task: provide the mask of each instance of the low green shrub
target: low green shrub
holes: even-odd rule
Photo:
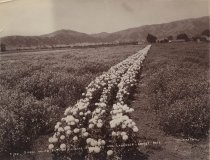
[[[207,113],[209,112],[208,108],[207,107],[207,103],[206,98],[191,98],[187,97],[182,99],[177,100],[174,104],[170,105],[169,108],[162,110],[161,121],[160,123],[162,124],[164,130],[168,133],[177,134],[182,133],[184,136],[189,137],[201,138],[206,136],[208,135],[209,119],[210,118]]]
[[[21,151],[26,149],[30,149],[32,142],[36,139],[38,135],[48,133],[52,128],[58,116],[56,113],[59,111],[59,107],[51,105],[51,100],[46,98],[42,101],[39,101],[34,97],[30,94],[25,93],[21,93],[17,90],[6,90],[1,88],[0,95],[1,99],[0,104],[0,121],[1,119],[0,128],[0,152],[8,152]]]
[[[199,52],[199,49],[194,49],[194,46],[187,46],[193,50],[188,51],[187,49],[180,45],[176,50],[171,50],[170,45],[163,48],[160,46],[154,46],[152,53],[153,57],[148,56],[148,60],[146,60],[146,64],[145,69],[152,78],[150,80],[148,85],[148,89],[150,97],[150,102],[156,111],[160,118],[160,125],[163,129],[166,132],[173,135],[181,135],[185,137],[190,137],[199,138],[207,136],[209,128],[209,121],[210,117],[209,110],[209,102],[208,98],[209,94],[208,69],[209,65],[208,53],[208,49],[202,51],[203,49]],[[157,51],[162,52],[159,56],[157,53],[156,55]],[[197,48],[202,46],[196,46]]]

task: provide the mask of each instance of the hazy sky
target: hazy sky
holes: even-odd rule
[[[210,0],[0,0],[0,36],[11,35],[39,35],[49,33],[61,29],[69,29],[87,33],[109,32],[113,32],[128,28],[142,26],[140,25],[153,24],[167,22],[188,18],[194,18],[208,15]],[[2,2],[4,1],[10,1],[8,2]]]

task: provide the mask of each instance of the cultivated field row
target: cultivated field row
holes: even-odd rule
[[[116,147],[120,145],[125,147],[127,143],[136,143],[135,133],[139,131],[134,121],[131,119],[130,114],[135,109],[128,107],[128,101],[137,81],[137,77],[140,71],[142,63],[146,56],[151,46],[150,44],[143,49],[114,66],[91,82],[86,88],[86,92],[82,94],[83,98],[81,99],[73,106],[68,107],[65,111],[64,116],[55,126],[54,135],[49,138],[49,149],[56,154],[65,154],[70,152],[71,149],[81,148],[84,150],[79,154],[82,156],[96,157],[100,155],[104,157],[118,156],[122,154],[124,147]],[[71,153],[72,157],[76,155]],[[111,148],[107,146],[114,146]]]

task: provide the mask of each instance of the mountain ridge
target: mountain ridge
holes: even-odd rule
[[[68,45],[78,43],[83,43],[87,42],[89,43],[102,42],[125,41],[145,41],[146,37],[148,33],[153,34],[159,38],[164,38],[170,35],[174,37],[178,34],[182,33],[186,33],[190,37],[195,36],[193,35],[199,34],[204,30],[209,28],[209,24],[210,18],[208,15],[203,17],[186,19],[180,20],[164,23],[159,24],[145,25],[137,27],[130,28],[123,30],[111,33],[104,32],[93,34],[88,34],[68,29],[57,30],[57,31],[39,36],[8,36],[1,38],[1,42],[5,44],[8,47],[13,48],[30,47],[45,46]]]

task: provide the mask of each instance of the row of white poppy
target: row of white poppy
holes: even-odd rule
[[[73,107],[68,107],[64,112],[65,117],[61,119],[61,122],[58,122],[55,127],[55,133],[49,140],[49,149],[53,150],[59,147],[61,151],[65,151],[72,147],[74,148],[79,146],[80,142],[86,142],[86,146],[90,153],[98,153],[102,150],[106,143],[106,141],[102,139],[104,136],[100,130],[103,126],[106,127],[107,131],[111,131],[111,137],[121,137],[124,142],[129,138],[130,133],[139,131],[132,119],[129,118],[129,113],[134,110],[126,105],[126,95],[128,95],[131,88],[135,85],[136,81],[136,76],[140,69],[141,64],[150,48],[150,44],[148,46],[141,50],[137,53],[129,57],[125,60],[118,64],[110,68],[110,70],[98,77],[93,81],[86,87],[86,93],[83,93],[83,98],[76,103]],[[116,97],[116,102],[112,107],[108,106],[109,99],[114,96],[112,91],[117,87],[118,91]],[[101,95],[97,103],[93,103],[93,99],[97,94],[101,94]],[[108,125],[104,126],[107,118],[106,116],[107,114],[111,116],[111,120]],[[108,150],[106,155],[111,155],[114,151]],[[93,111],[89,110],[93,106]]]
[[[135,123],[126,115],[130,112],[134,111],[133,109],[128,107],[125,103],[125,101],[124,97],[129,94],[129,89],[135,84],[136,80],[136,76],[140,69],[141,64],[143,59],[144,59],[149,47],[144,49],[146,50],[141,50],[141,52],[137,54],[133,57],[132,61],[128,61],[131,62],[127,70],[121,77],[116,77],[121,80],[120,81],[117,85],[118,89],[118,92],[116,97],[117,99],[117,103],[112,106],[110,113],[112,119],[110,122],[110,126],[106,126],[107,131],[108,130],[112,130],[111,135],[113,141],[117,138],[122,138],[123,142],[124,141],[128,140],[128,135],[129,129],[127,128],[132,128],[133,133],[134,132],[138,132],[138,129]],[[107,106],[106,101],[111,89],[117,84],[115,83],[110,83],[112,84],[108,84],[108,87],[104,89],[101,96],[100,103],[95,104],[99,107],[93,112],[93,118],[89,121],[93,123],[89,125],[91,129],[92,128],[96,125],[95,129],[99,128],[103,125],[102,123],[102,119],[105,119],[107,114],[104,114],[108,111],[106,108]],[[120,128],[117,126],[121,125],[121,127]],[[99,138],[99,135],[95,136]]]
[[[117,99],[116,103],[113,105],[113,109],[111,113],[112,119],[110,122],[110,127],[113,128],[112,135],[114,135],[119,138],[121,137],[125,142],[129,137],[128,138],[129,131],[130,133],[134,132],[138,132],[138,129],[135,122],[128,116],[128,113],[132,112],[135,110],[132,108],[128,107],[126,103],[127,97],[130,93],[130,91],[135,84],[137,80],[136,79],[137,76],[140,71],[141,65],[143,60],[144,60],[147,53],[150,47],[151,46],[147,46],[145,49],[140,51],[141,54],[138,54],[139,56],[128,69],[126,73],[122,76],[121,81],[118,85],[118,87],[119,89],[116,97]]]

